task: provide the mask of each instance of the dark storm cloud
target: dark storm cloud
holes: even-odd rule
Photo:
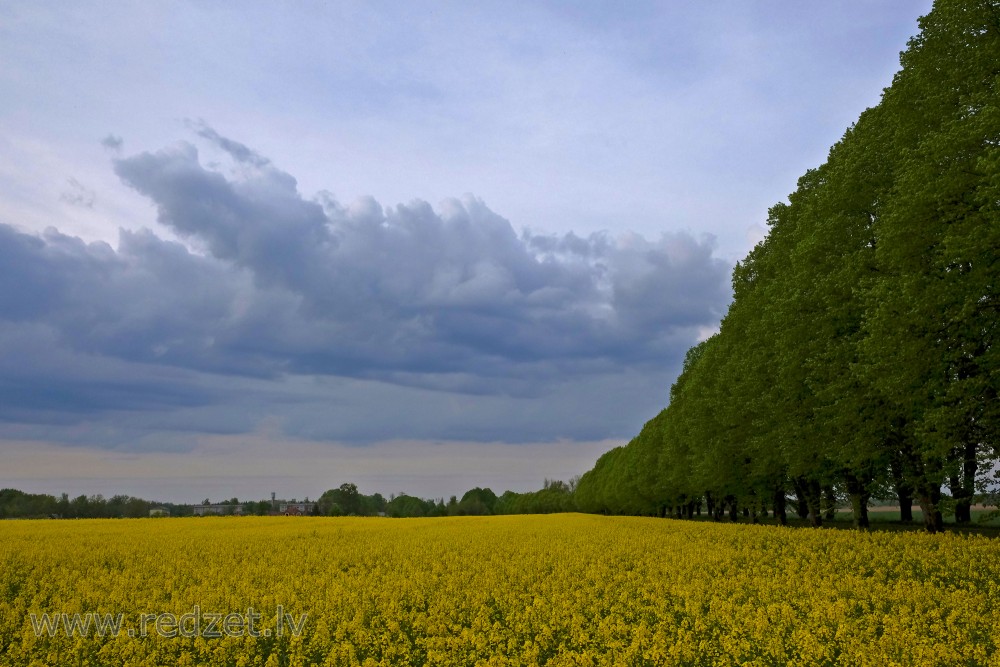
[[[549,237],[516,232],[510,224],[473,196],[444,202],[436,211],[422,200],[386,209],[370,198],[345,206],[328,195],[311,202],[298,193],[295,179],[242,145],[203,127],[201,133],[251,169],[232,179],[201,165],[196,147],[188,144],[118,160],[115,169],[122,179],[157,204],[159,221],[207,250],[215,258],[250,272],[258,287],[283,290],[299,300],[294,317],[257,341],[299,372],[336,373],[374,377],[393,372],[503,374],[497,367],[577,361],[562,372],[578,372],[593,362],[661,363],[677,354],[677,332],[715,324],[728,298],[727,265],[712,256],[712,242],[680,234],[650,242],[638,236],[612,238],[606,235]],[[294,323],[295,331],[279,331]]]
[[[71,424],[108,412],[157,412],[170,411],[218,401],[219,396],[200,386],[186,373],[168,367],[133,363],[101,355],[90,354],[67,348],[59,332],[49,326],[25,322],[16,323],[0,322],[0,400],[0,422]]]
[[[205,167],[191,144],[114,160],[118,176],[157,205],[159,221],[187,240],[192,249],[145,232],[121,231],[117,250],[104,243],[86,243],[52,229],[37,237],[0,224],[0,334],[5,350],[0,367],[0,420],[28,422],[106,411],[180,411],[220,405],[219,419],[236,424],[235,412],[252,405],[275,405],[260,392],[260,380],[311,376],[341,378],[344,405],[330,404],[331,417],[318,418],[330,389],[317,388],[282,399],[309,409],[283,408],[287,431],[326,437],[402,436],[416,432],[427,437],[487,436],[496,439],[523,437],[606,437],[616,415],[577,402],[603,400],[581,386],[600,387],[599,393],[626,396],[625,386],[650,388],[636,376],[654,377],[662,384],[701,332],[716,325],[728,299],[728,266],[712,255],[713,242],[681,234],[650,241],[636,235],[549,236],[520,232],[475,197],[444,201],[436,210],[422,200],[386,209],[369,197],[345,206],[326,193],[310,201],[299,194],[295,179],[249,148],[200,124],[194,130],[235,161],[228,173]],[[349,403],[355,390],[395,402],[394,415],[379,423],[377,409]],[[592,415],[560,430],[539,427],[548,418],[582,412]],[[473,402],[449,416],[450,394]],[[256,382],[256,399],[236,396]]]
[[[117,251],[104,242],[86,243],[50,228],[39,238],[0,224],[0,323],[10,327],[16,324],[44,327],[59,345],[78,352],[164,366],[178,366],[207,372],[269,377],[279,372],[282,360],[264,359],[247,352],[242,339],[251,336],[249,328],[291,307],[267,290],[255,289],[246,274],[218,260],[189,252],[182,244],[161,240],[147,230],[136,232],[120,230]]]

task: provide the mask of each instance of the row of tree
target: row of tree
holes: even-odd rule
[[[424,499],[406,494],[392,495],[388,500],[379,493],[365,495],[352,483],[345,483],[324,493],[313,505],[313,516],[379,516],[400,517],[466,516],[504,514],[533,514],[575,511],[572,495],[574,482],[569,483],[546,479],[543,488],[536,492],[518,493],[507,491],[498,497],[491,489],[477,487],[468,491],[459,499],[454,495],[446,502],[442,499]],[[1,489],[0,494],[0,519],[17,518],[134,518],[150,516],[151,509],[164,509],[172,516],[191,516],[194,505],[186,504],[159,503],[125,495],[117,495],[107,498],[101,495],[83,495],[70,499],[67,493],[58,498],[47,494],[32,494],[14,489]],[[225,514],[260,515],[274,514],[275,509],[271,500],[241,501],[236,497],[217,503],[228,508]],[[209,505],[207,497],[202,504]]]
[[[156,503],[126,495],[115,495],[107,499],[102,495],[82,495],[72,498],[65,493],[58,497],[46,494],[33,494],[14,489],[0,489],[0,519],[13,518],[38,518],[47,517],[70,518],[104,518],[147,517],[153,507],[166,509],[172,513],[182,514],[184,506]],[[186,506],[187,514],[191,513],[190,506]]]
[[[1000,319],[1000,4],[996,0],[938,0],[901,57],[902,67],[876,107],[866,110],[832,149],[825,164],[804,174],[788,201],[769,210],[769,234],[733,271],[734,298],[718,334],[690,350],[665,408],[628,445],[606,453],[580,481],[574,499],[582,511],[690,515],[702,501],[712,516],[771,513],[784,522],[787,498],[818,526],[839,493],[850,498],[858,526],[866,526],[869,498],[895,496],[905,514],[916,500],[928,531],[940,530],[943,510],[966,522],[976,494],[996,479],[1000,375],[995,340]]]
[[[316,506],[316,514],[336,516],[343,515],[371,516],[382,515],[396,518],[446,516],[470,516],[504,514],[535,514],[574,511],[575,507],[572,497],[573,486],[560,481],[546,479],[542,489],[536,492],[519,493],[507,491],[498,497],[490,488],[476,487],[466,492],[462,497],[453,496],[446,502],[442,499],[424,499],[406,494],[392,495],[388,501],[379,492],[369,496],[359,493],[355,484],[347,483],[323,493]]]

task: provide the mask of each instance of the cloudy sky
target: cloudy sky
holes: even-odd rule
[[[0,485],[47,493],[126,493],[172,501],[316,495],[349,480],[363,491],[445,497],[478,485],[524,491],[586,471],[600,453],[627,440],[664,405],[685,350],[715,329],[729,301],[729,270],[763,236],[767,207],[784,199],[865,107],[876,104],[929,0],[873,0],[827,3],[769,0],[698,1],[653,3],[497,2],[2,3],[0,17]]]

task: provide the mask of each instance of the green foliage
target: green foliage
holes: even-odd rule
[[[442,516],[446,514],[444,503],[440,501],[425,500],[405,494],[395,495],[387,504],[385,511],[388,517],[400,518]]]
[[[374,516],[386,512],[387,504],[386,500],[378,493],[369,496],[360,493],[356,485],[352,483],[343,483],[338,488],[329,490],[323,493],[317,502],[318,513],[322,515],[335,516]]]
[[[577,511],[573,493],[569,485],[563,482],[554,480],[545,480],[543,489],[535,492],[518,493],[507,491],[497,500],[495,514],[544,514]]]
[[[190,514],[190,507],[156,503],[139,498],[121,494],[106,498],[102,495],[81,495],[71,499],[65,493],[59,498],[46,494],[32,494],[14,489],[1,489],[0,494],[0,519],[11,518],[133,518],[148,517],[151,507],[163,507],[175,516]]]
[[[453,513],[457,515],[489,515],[494,513],[498,499],[495,493],[489,488],[484,489],[477,487],[466,492],[455,507]]]

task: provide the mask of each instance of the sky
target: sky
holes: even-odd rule
[[[716,330],[730,299],[729,272],[766,232],[767,209],[788,196],[865,108],[877,104],[929,0],[885,0],[809,3],[786,0],[691,2],[305,2],[5,2],[0,8],[0,486],[56,494],[124,493],[168,502],[313,496],[351,481],[363,492],[445,498],[476,486],[525,491],[585,472],[604,451],[625,443],[664,406],[686,350]]]

